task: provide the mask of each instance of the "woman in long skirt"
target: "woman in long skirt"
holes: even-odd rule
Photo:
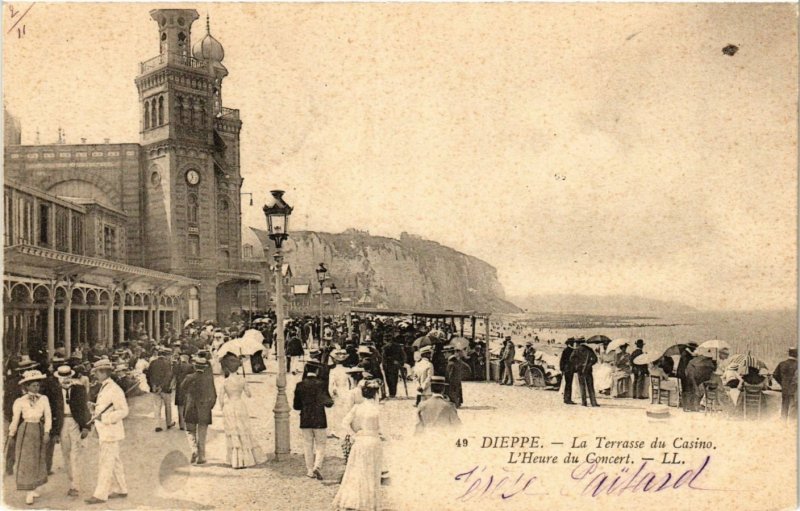
[[[239,361],[235,358],[225,357],[222,361],[222,369],[225,375],[223,386],[223,391],[220,395],[220,404],[223,414],[227,453],[226,459],[231,466],[238,469],[252,466],[264,461],[265,457],[261,448],[257,446],[249,425],[249,414],[245,403],[242,394],[248,397],[251,395],[244,377],[235,372]]]
[[[381,498],[380,492],[382,460],[382,451],[380,431],[379,407],[377,397],[381,384],[380,380],[371,380],[364,385],[362,392],[365,400],[353,407],[344,419],[342,425],[345,429],[353,431],[355,440],[350,451],[344,475],[339,489],[333,501],[333,507],[337,510],[379,511]]]
[[[46,450],[52,425],[52,418],[50,406],[47,397],[40,394],[40,382],[46,378],[39,370],[30,370],[24,372],[22,378],[19,383],[26,393],[15,401],[13,407],[13,416],[9,431],[9,437],[15,439],[16,469],[16,484],[17,490],[27,491],[26,504],[30,505],[34,504],[34,499],[40,496],[35,490],[47,482]]]

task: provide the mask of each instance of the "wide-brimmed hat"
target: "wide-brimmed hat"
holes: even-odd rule
[[[330,353],[330,357],[334,360],[338,362],[344,361],[349,356],[346,350],[342,349],[335,349]]]
[[[19,382],[19,385],[24,385],[24,384],[45,379],[47,377],[43,373],[38,370],[32,369],[33,370],[28,370],[24,372],[22,378]]]
[[[344,372],[350,374],[355,373],[364,373],[365,371],[362,367],[354,366],[356,367],[347,368]]]
[[[26,370],[31,369],[38,366],[38,362],[32,360],[27,354],[22,356],[17,365],[17,371],[22,371]]]
[[[67,365],[61,365],[56,369],[55,376],[59,378],[69,378],[75,375],[75,371],[71,367]]]
[[[357,351],[359,355],[360,354],[371,354],[372,352],[368,346],[361,345],[363,346],[359,346]]]
[[[433,349],[432,346],[428,345],[423,347],[419,350],[420,355],[424,355],[427,354],[432,353]]]
[[[447,381],[446,381],[445,377],[441,376],[435,376],[431,377],[431,385],[440,385],[444,386],[448,385]]]
[[[101,358],[95,362],[92,366],[92,371],[104,370],[111,371],[114,369],[114,365],[109,359],[105,358]]]

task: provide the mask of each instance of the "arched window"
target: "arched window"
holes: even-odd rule
[[[149,101],[145,101],[144,106],[144,128],[145,130],[150,128],[150,105]]]
[[[199,205],[197,195],[191,192],[188,197],[187,216],[189,224],[196,225],[198,224]]]
[[[150,116],[150,121],[151,127],[155,128],[156,127],[158,126],[157,115],[157,108],[156,101],[154,98],[151,103],[150,110],[151,118]]]
[[[158,114],[159,126],[164,124],[165,122],[164,111],[164,100],[163,96],[158,98]]]
[[[221,198],[218,204],[217,219],[218,239],[221,244],[227,244],[229,240],[229,227],[228,223],[229,213],[229,204],[226,198]]]

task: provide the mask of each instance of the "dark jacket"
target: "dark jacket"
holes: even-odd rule
[[[90,428],[89,422],[91,419],[91,414],[88,405],[88,398],[86,389],[81,383],[70,385],[67,391],[67,402],[73,419],[77,423],[81,430]]]
[[[402,345],[396,342],[392,341],[383,348],[383,353],[384,367],[387,371],[392,368],[401,368],[406,362],[406,356]]]
[[[202,372],[196,372],[184,378],[183,385],[186,399],[184,413],[184,419],[187,424],[205,424],[207,425],[212,423],[212,411],[217,397],[212,374],[209,378],[210,368]]]
[[[147,371],[147,380],[152,392],[172,392],[172,385],[173,375],[171,362],[167,358],[159,356],[149,364]]]
[[[570,365],[573,372],[580,374],[590,373],[594,364],[597,363],[597,355],[591,348],[584,344],[582,344],[575,348],[570,357]]]
[[[781,393],[792,395],[796,394],[796,381],[795,379],[798,367],[798,361],[794,358],[790,358],[779,363],[774,372],[773,378],[781,385]]]
[[[325,408],[333,406],[333,401],[327,392],[327,387],[322,379],[314,377],[304,379],[297,383],[294,393],[293,406],[294,409],[300,411],[300,429],[322,429],[327,428],[327,422]]]
[[[41,382],[41,394],[47,397],[51,408],[52,422],[51,436],[56,437],[60,434],[64,418],[64,406],[61,386],[58,379],[51,374],[47,374],[47,378]]]
[[[303,356],[304,352],[302,342],[300,338],[295,336],[291,336],[286,343],[286,357],[295,356]]]
[[[185,389],[183,384],[186,377],[194,373],[194,368],[189,362],[178,362],[173,371],[175,378],[175,404],[180,406],[185,405],[186,395]]]
[[[570,359],[573,352],[574,348],[568,345],[562,352],[560,358],[559,364],[559,368],[562,373],[569,373],[573,371],[570,365]]]

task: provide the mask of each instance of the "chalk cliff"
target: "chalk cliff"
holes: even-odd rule
[[[494,312],[519,312],[520,308],[505,299],[505,292],[498,280],[496,269],[488,263],[432,241],[404,233],[397,239],[373,236],[366,232],[351,229],[338,234],[304,231],[295,231],[284,245],[285,262],[290,263],[295,282],[312,282],[312,289],[317,289],[315,269],[320,262],[324,262],[337,287],[345,297],[349,297],[355,302],[371,302],[372,306],[392,308],[471,310]],[[272,244],[263,230],[252,229],[271,258]]]

